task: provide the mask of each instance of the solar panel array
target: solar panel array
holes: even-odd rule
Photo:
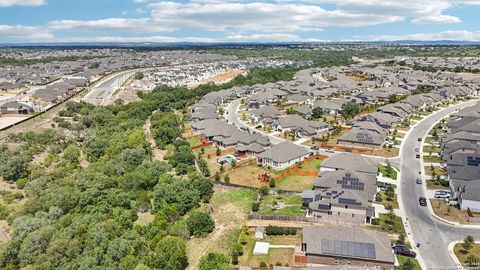
[[[365,185],[362,181],[361,183],[360,180],[358,178],[352,177],[353,176],[349,173],[347,173],[342,179],[338,180],[337,179],[337,184],[341,185],[343,189],[347,189],[354,190],[364,191]]]
[[[360,242],[346,241],[326,239],[321,239],[321,250],[323,254],[333,255],[336,256],[351,257],[369,259],[376,259],[375,245],[371,243],[364,243]]]
[[[361,205],[361,203],[356,201],[355,199],[339,198],[338,203],[342,204],[351,205]]]
[[[372,137],[365,133],[357,133],[356,137],[359,142],[364,143],[372,144],[374,142]]]
[[[476,157],[468,156],[467,159],[467,164],[468,166],[472,166],[479,167],[480,163],[480,157]]]

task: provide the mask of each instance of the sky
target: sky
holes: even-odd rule
[[[286,42],[361,41],[428,40],[480,41],[480,0],[278,0],[274,1],[224,0],[183,0],[179,1],[133,0],[0,0],[0,43],[57,42],[231,42]]]

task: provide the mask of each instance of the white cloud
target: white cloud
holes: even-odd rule
[[[458,17],[447,15],[437,15],[435,16],[427,16],[412,20],[412,23],[419,24],[435,24],[454,23],[460,23],[461,21]]]
[[[65,30],[85,32],[94,32],[103,33],[120,32],[143,33],[147,32],[151,33],[160,32],[166,32],[175,30],[175,28],[156,23],[156,22],[149,18],[132,19],[118,18],[107,18],[109,19],[91,20],[60,20],[52,21],[47,24],[47,28],[53,31]]]
[[[0,0],[0,7],[8,7],[16,5],[21,6],[38,6],[46,4],[46,1],[44,0]]]
[[[40,41],[44,41],[53,39],[54,35],[38,27],[34,27],[18,25],[13,26],[9,25],[0,25],[0,40],[11,40]]]
[[[420,33],[404,35],[382,35],[360,36],[356,36],[351,40],[360,41],[389,41],[408,40],[431,41],[447,40],[462,41],[480,41],[480,31],[473,31],[473,32],[465,30],[453,30],[449,31],[444,31],[436,33]]]

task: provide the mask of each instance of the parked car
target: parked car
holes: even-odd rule
[[[415,152],[419,152],[419,148],[415,148]]]
[[[392,246],[392,249],[403,248],[405,248],[405,245],[397,243],[394,243],[390,246]]]
[[[258,125],[254,127],[257,129],[259,129],[263,127],[262,125]]]
[[[426,206],[427,205],[427,201],[425,197],[420,197],[419,200],[419,205],[422,206]]]
[[[420,155],[418,154],[416,154],[416,158],[419,159],[420,159]]]
[[[416,181],[417,184],[422,184],[422,179],[421,178],[417,178]]]
[[[438,190],[440,191],[436,191],[434,195],[435,198],[450,198],[451,195],[449,191],[448,191]]]
[[[417,141],[420,142],[422,141],[422,138],[418,138]]]
[[[335,153],[335,150],[333,149],[326,149],[325,152],[330,153]]]
[[[313,146],[309,149],[313,150],[317,150],[316,151],[320,150],[320,147],[318,146]]]
[[[405,247],[398,247],[394,249],[394,253],[397,255],[401,255],[402,256],[414,258],[416,257],[416,253],[413,251]]]

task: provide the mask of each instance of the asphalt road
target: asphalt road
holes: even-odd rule
[[[97,99],[100,100],[107,98],[113,95],[113,93],[121,87],[121,86],[127,79],[135,74],[136,70],[128,71],[119,73],[109,77],[95,85],[88,94],[85,95],[84,99],[87,100]]]
[[[476,240],[480,239],[480,230],[472,229],[458,228],[439,221],[430,215],[427,207],[419,206],[418,198],[425,195],[421,185],[414,183],[421,170],[420,160],[416,158],[415,148],[420,147],[421,143],[416,140],[419,138],[424,138],[433,125],[440,120],[457,109],[468,107],[473,105],[476,101],[470,101],[470,102],[459,104],[437,112],[427,117],[417,124],[405,138],[400,153],[401,183],[400,187],[401,191],[401,198],[407,218],[407,222],[411,229],[415,241],[421,244],[419,251],[427,269],[443,269],[456,267],[446,248],[450,242],[457,240],[462,240],[468,235],[472,235]]]

